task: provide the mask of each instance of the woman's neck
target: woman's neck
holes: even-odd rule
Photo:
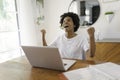
[[[74,32],[66,32],[66,37],[68,38],[72,38],[76,36],[77,34]]]

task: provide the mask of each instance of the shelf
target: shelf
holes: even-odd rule
[[[101,40],[96,40],[96,42],[120,42],[120,39],[103,39]]]

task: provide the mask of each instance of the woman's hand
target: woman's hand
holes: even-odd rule
[[[42,29],[41,32],[42,34],[46,34],[46,30],[44,29]]]
[[[46,30],[44,29],[41,30],[42,36],[43,46],[47,46],[46,39],[45,38]]]
[[[90,37],[94,36],[95,29],[93,28],[95,27],[90,27],[87,31]]]

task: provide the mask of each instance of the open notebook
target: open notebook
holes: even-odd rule
[[[69,69],[76,61],[77,60],[74,60],[62,59],[57,48],[51,47],[47,47],[33,46],[22,46],[22,48],[25,53],[25,54],[29,61],[32,66],[37,67],[47,68],[50,69],[61,70],[65,71]]]
[[[62,77],[63,77],[62,80],[120,80],[120,65],[110,62],[108,62],[104,63],[95,65],[90,65],[89,67],[83,68],[78,69],[62,73],[63,74]]]

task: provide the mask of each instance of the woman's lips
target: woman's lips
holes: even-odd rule
[[[64,26],[64,28],[67,28],[69,26]]]

